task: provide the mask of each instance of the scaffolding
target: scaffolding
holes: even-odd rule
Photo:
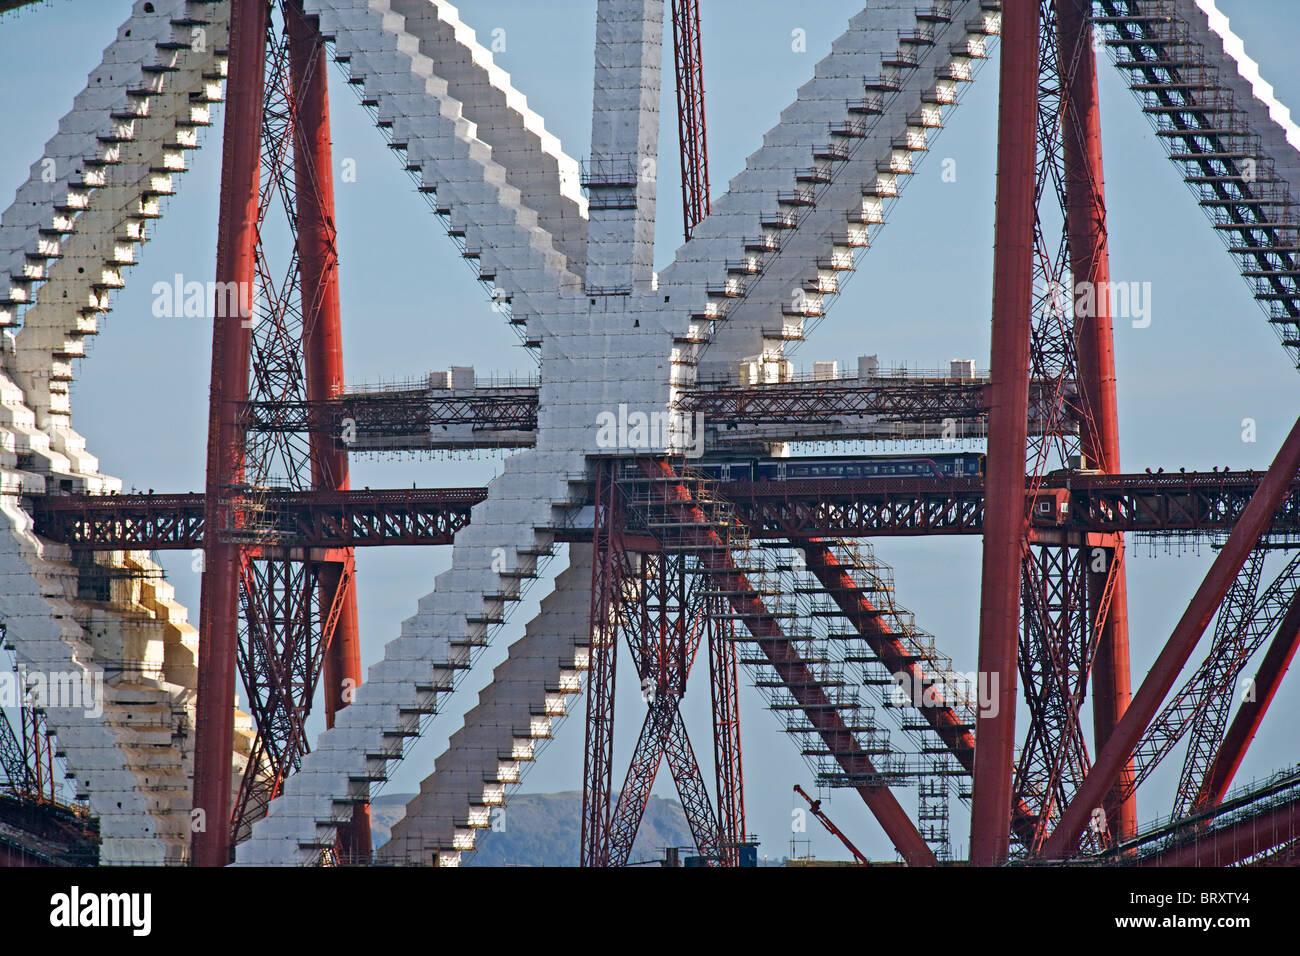
[[[810,705],[758,649],[745,617],[728,598],[737,597],[706,577],[696,583],[711,589],[710,613],[725,638],[740,643],[739,656],[753,682],[811,769],[819,787],[916,786],[919,830],[939,859],[952,859],[948,806],[953,795],[964,801],[970,800],[970,777],[942,738],[916,710],[927,702],[913,700],[906,683],[882,662],[860,632],[850,626],[831,592],[809,571],[803,552],[787,543],[752,543],[741,520],[715,489],[716,482],[676,461],[671,474],[650,476],[631,462],[621,465],[618,478],[628,506],[627,530],[655,538],[666,552],[688,555],[688,565],[696,574],[707,574],[698,554],[724,545],[737,572],[751,585],[744,593],[762,600],[766,616],[778,624],[781,632],[763,639],[789,642],[808,670],[804,680],[824,694],[824,703]],[[977,707],[976,687],[954,671],[952,660],[937,650],[934,637],[916,626],[912,614],[895,602],[892,570],[876,557],[870,546],[832,538],[823,542],[904,650],[904,662],[921,664],[932,680],[925,689],[953,710],[962,725],[973,726]],[[846,756],[827,743],[811,714],[818,707],[835,711],[860,753],[870,759],[874,772],[847,773],[840,759]]]
[[[791,690],[762,655],[746,654],[741,659],[754,676],[754,683],[796,743],[821,788],[874,786],[917,787],[918,828],[939,859],[952,859],[948,806],[954,793],[962,802],[970,799],[970,779],[945,742],[916,711],[927,702],[913,700],[906,683],[887,668],[858,631],[846,626],[844,613],[825,586],[808,569],[801,551],[786,543],[764,543],[747,551],[747,561],[757,586],[775,617],[782,619],[786,639],[793,642],[827,698],[826,706],[837,711],[856,743],[875,766],[875,773],[846,773]],[[954,671],[951,659],[937,650],[934,637],[916,626],[912,614],[895,602],[892,570],[877,558],[869,545],[840,540],[824,541],[861,593],[871,599],[876,614],[905,648],[906,660],[923,664],[925,671],[938,679],[926,689],[955,711],[963,723],[973,725],[977,706],[975,688]]]

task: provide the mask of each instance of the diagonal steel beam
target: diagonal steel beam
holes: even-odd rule
[[[723,858],[719,840],[718,818],[714,812],[705,783],[692,747],[678,706],[673,708],[673,719],[664,738],[664,752],[690,829],[697,848],[704,858],[721,862]]]
[[[617,867],[626,866],[664,753],[665,742],[678,702],[666,695],[654,699],[646,715],[609,826],[609,845],[607,865]]]
[[[1051,837],[1044,843],[1043,856],[1050,858],[1065,858],[1073,854],[1078,840],[1094,809],[1100,806],[1132,754],[1133,749],[1157,711],[1249,555],[1268,528],[1272,517],[1300,469],[1300,420],[1297,420],[1269,469],[1140,688],[1073,799]]]
[[[743,622],[760,648],[847,774],[858,779],[875,777],[877,770],[854,737],[794,645],[786,635],[745,574],[736,565],[726,545],[684,484],[661,486],[669,504],[678,510],[683,541],[696,550],[716,590],[725,595],[735,615]],[[855,788],[909,866],[934,866],[937,859],[887,785],[882,781],[860,784]],[[675,473],[666,462],[641,461],[642,470],[648,478],[670,479]]]

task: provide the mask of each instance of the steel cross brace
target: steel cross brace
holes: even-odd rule
[[[675,616],[661,599],[659,620],[651,617],[644,591],[639,602],[643,613],[638,635],[628,632],[628,645],[650,706],[611,820],[608,865],[626,866],[661,761],[666,757],[698,851],[706,858],[722,861],[718,823],[680,712],[681,695],[697,654],[707,616],[697,587],[689,590],[687,602],[677,607]],[[658,565],[641,579],[659,577],[661,582],[685,574],[684,556],[642,555],[643,564]],[[668,642],[655,639],[667,632]]]

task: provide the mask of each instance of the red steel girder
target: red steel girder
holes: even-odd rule
[[[1267,809],[1257,814],[1251,814],[1227,826],[1196,835],[1188,841],[1150,855],[1141,861],[1141,866],[1164,867],[1224,867],[1239,864],[1291,843],[1300,837],[1300,797]]]
[[[1218,866],[1242,863],[1265,865],[1284,860],[1296,841],[1287,809],[1300,809],[1300,770],[1291,768],[1227,795],[1222,803],[1158,822],[1104,852],[1098,861],[1142,865],[1179,865]],[[1282,817],[1274,815],[1279,809],[1283,811]]]
[[[1296,839],[1286,843],[1281,843],[1273,849],[1256,856],[1248,865],[1255,867],[1269,867],[1273,866],[1288,867],[1293,867],[1300,864],[1300,839]]]
[[[1088,770],[1088,750],[1080,715],[1101,631],[1096,622],[1104,619],[1113,593],[1116,565],[1101,551],[1110,573],[1093,573],[1094,548],[1066,542],[1037,543],[1024,563],[1024,621],[1019,666],[1030,718],[1017,767],[1014,791],[1018,805],[1032,806],[1033,832],[1027,848],[1036,854],[1056,818]]]
[[[1110,278],[1099,99],[1093,29],[1089,19],[1091,0],[1057,0],[1058,62],[1060,66],[1063,106],[1061,113],[1067,228],[1072,279],[1094,290],[1110,290]],[[1091,314],[1075,314],[1078,401],[1082,407],[1081,450],[1091,466],[1109,474],[1121,471],[1113,334],[1109,295],[1094,294]],[[1122,537],[1111,548],[1104,572],[1090,572],[1089,594],[1099,594],[1109,585],[1109,605],[1099,618],[1096,603],[1089,607],[1090,630],[1101,629],[1092,669],[1092,703],[1095,746],[1102,747],[1131,699],[1126,580]],[[1122,838],[1137,828],[1135,796],[1113,793],[1106,802],[1110,832]],[[1132,765],[1121,773],[1121,781],[1132,776]]]
[[[807,569],[815,576],[849,622],[863,638],[884,667],[894,675],[908,700],[925,704],[917,709],[966,772],[973,772],[975,751],[973,730],[942,697],[942,689],[947,683],[943,675],[928,672],[900,640],[825,542],[819,539],[798,539],[790,542],[804,551]],[[1033,810],[1021,801],[1017,801],[1012,824],[1021,839],[1028,840],[1033,828]]]
[[[316,691],[321,662],[331,635],[318,628],[313,613],[313,597],[319,581],[317,567],[306,562],[285,560],[249,560],[243,561],[241,596],[244,634],[238,648],[238,663],[257,732],[236,799],[231,828],[235,841],[246,839],[254,822],[266,814],[268,804],[281,793],[286,778],[296,771],[307,748],[305,721]]]
[[[724,861],[726,849],[719,841],[719,828],[701,772],[680,713],[680,697],[669,694],[653,699],[648,711],[611,819],[610,830],[610,848],[607,866],[623,866],[627,864],[660,764],[666,759],[697,849],[705,859]]]
[[[245,473],[249,486],[235,497],[242,567],[240,669],[256,720],[257,736],[230,821],[235,840],[242,839],[279,791],[286,775],[295,771],[308,746],[305,724],[319,676],[321,656],[328,645],[317,632],[315,575],[304,551],[269,552],[263,489],[280,480],[295,488],[311,488],[310,442],[293,435],[262,435],[245,432]],[[255,263],[259,293],[255,315],[250,316],[251,334],[249,399],[280,401],[304,395],[303,322],[311,305],[302,284],[302,247],[298,232],[298,170],[293,158],[299,133],[299,102],[305,92],[300,81],[295,85],[293,39],[287,26],[296,21],[300,34],[310,32],[284,1],[280,6],[287,22],[284,33],[268,33],[267,71],[261,133],[262,184]],[[293,239],[284,271],[272,262],[272,247],[264,240],[273,207],[281,208]],[[266,679],[266,668],[278,671],[272,679]],[[308,64],[299,62],[299,69],[306,75]],[[315,203],[320,199],[306,186]]]
[[[333,165],[330,137],[327,54],[317,21],[306,18],[301,0],[292,0],[283,7],[289,44],[291,83],[295,103],[294,158],[301,296],[303,316],[302,344],[308,402],[338,398],[343,388],[343,352],[338,280],[337,233],[334,216]],[[352,549],[342,549],[335,560],[319,568],[318,607],[329,610],[334,626],[325,630],[324,695],[327,728],[333,728],[337,711],[347,706],[363,680]],[[312,489],[336,491],[349,489],[347,453],[318,433],[310,436]],[[368,861],[372,852],[368,804],[357,804],[352,824],[340,834],[340,853],[348,861]]]
[[[260,192],[261,136],[269,7],[265,0],[232,0],[218,231],[216,282],[238,290],[239,311],[214,318],[204,519],[208,527],[234,526],[228,488],[243,481],[244,439],[239,423],[240,404],[247,400],[251,333],[245,317],[252,315]],[[204,825],[195,831],[192,844],[192,863],[203,866],[225,866],[231,859],[232,767],[240,548],[213,535],[205,544],[201,599],[193,805]]]
[[[612,810],[609,832],[609,852],[605,865],[624,866],[628,863],[631,851],[664,754],[667,736],[672,732],[674,722],[677,718],[679,702],[675,696],[665,695],[651,700],[617,800]]]
[[[683,206],[684,239],[689,240],[695,228],[710,212],[707,145],[699,4],[698,0],[672,0],[671,6],[673,29]]]
[[[982,709],[977,719],[970,857],[972,865],[996,865],[1006,860],[1010,833],[1020,599],[1021,561],[1026,551],[1028,526],[1023,489],[1027,441],[1030,322],[1032,298],[1035,197],[1039,16],[1038,0],[1007,0],[1003,8],[1000,71],[999,130],[989,428],[980,620],[979,672],[998,679],[994,707]]]
[[[1066,464],[1074,455],[1118,457],[1109,318],[1104,309],[1088,308],[1089,299],[1074,292],[1108,274],[1093,52],[1083,11],[1074,0],[1040,0],[1038,59],[1039,85],[1036,113],[1037,163],[1035,189],[1033,320],[1030,325],[1030,374],[1046,383],[1059,383],[1040,412],[1047,424],[1029,441],[1029,497],[1035,506],[1044,503],[1038,494],[1053,457]],[[1118,538],[1085,540],[1057,532],[1037,532],[1024,559],[1018,669],[1030,718],[1016,768],[1013,803],[1028,802],[1035,808],[1035,834],[1028,848],[1033,854],[1089,766],[1088,745],[1080,717],[1101,640],[1117,636],[1108,618],[1117,589],[1122,593],[1123,547]],[[1074,381],[1077,394],[1068,395],[1063,383]],[[1119,672],[1109,664],[1105,684]],[[1063,424],[1073,418],[1078,436]],[[1111,416],[1099,425],[1095,415]]]
[[[1261,601],[1257,597],[1266,550],[1253,551],[1226,595],[1215,622],[1215,632],[1207,658],[1152,724],[1144,738],[1144,744],[1154,736],[1161,743],[1176,736],[1165,728],[1187,713],[1181,724],[1189,729],[1189,736],[1173,812],[1182,815],[1192,812],[1222,742],[1239,674],[1255,650],[1253,637],[1264,637],[1261,619],[1267,614],[1270,597],[1276,597],[1276,585],[1294,581],[1290,588],[1293,595],[1300,586],[1300,578],[1293,577],[1300,557],[1292,558],[1277,580],[1266,590]],[[1163,722],[1165,727],[1164,741],[1151,733]],[[1140,744],[1135,756],[1142,754]]]
[[[1300,583],[1300,554],[1293,554],[1271,584],[1260,593],[1259,585],[1267,549],[1253,551],[1224,598],[1215,622],[1215,629],[1208,655],[1147,728],[1134,752],[1136,772],[1132,785],[1138,787],[1185,736],[1189,737],[1172,814],[1176,818],[1191,813],[1223,740],[1241,671],[1281,621]]]
[[[405,438],[426,437],[433,427],[470,424],[476,432],[535,432],[537,424],[537,388],[478,388],[466,395],[425,388],[338,394],[326,398],[289,402],[249,402],[243,421],[250,432],[309,432],[331,438],[335,448],[344,449],[355,443],[346,440],[352,428],[358,438]]]
[[[673,709],[672,720],[662,741],[664,757],[668,763],[688,825],[697,849],[703,858],[724,863],[728,860],[719,842],[718,819],[714,813],[705,782],[680,713],[680,700]]]
[[[535,439],[538,400],[536,386],[478,386],[466,393],[423,387],[346,393],[330,399],[247,403],[242,423],[251,432],[308,432],[328,436],[337,448],[411,448],[437,447],[440,429],[466,425],[486,446],[531,445]],[[961,434],[979,434],[987,411],[989,386],[987,381],[885,376],[869,380],[805,381],[749,386],[710,384],[685,391],[679,402],[682,413],[701,413],[710,423],[722,426],[795,426],[814,421],[867,419],[881,423],[929,424],[938,429],[950,421],[958,424]],[[1031,381],[1031,429],[1043,428],[1039,410],[1059,392],[1067,399],[1074,399],[1074,382],[1045,382]],[[1064,423],[1072,422],[1072,406],[1066,406]]]
[[[863,479],[803,478],[752,482],[720,482],[716,488],[744,518],[753,537],[781,538],[979,534],[985,522],[985,486],[977,478],[869,478]],[[1115,533],[1175,534],[1188,533],[1225,534],[1234,527],[1260,483],[1262,472],[1207,472],[1162,474],[1046,476],[1027,505],[1033,505],[1030,526],[1039,534],[1087,535],[1089,547],[1115,548]],[[1293,538],[1300,533],[1300,485],[1294,483],[1275,514],[1269,533]]]
[[[590,661],[587,676],[587,703],[580,864],[585,867],[607,866],[610,858],[615,672],[623,590],[634,578],[622,540],[622,504],[614,477],[614,462],[598,462],[596,471],[594,531],[590,626]]]
[[[812,573],[881,662],[897,678],[910,701],[925,701],[928,705],[919,708],[922,715],[960,764],[969,772],[974,767],[975,741],[973,730],[941,696],[945,680],[941,675],[926,672],[914,655],[899,639],[827,545],[819,539],[802,539],[791,542],[805,552],[807,570]]]
[[[816,419],[843,416],[871,416],[898,422],[942,423],[945,419],[964,420],[981,418],[987,412],[989,384],[980,380],[924,379],[882,377],[866,381],[806,381],[749,386],[714,384],[689,390],[681,399],[682,411],[704,414],[706,421],[729,425],[746,424],[807,423]]]
[[[718,799],[719,842],[725,861],[731,865],[739,865],[739,845],[747,839],[743,787],[743,766],[740,734],[738,658],[733,623],[720,612],[724,602],[719,596],[709,595],[705,616],[710,670],[715,775]]]
[[[688,599],[685,562],[680,555],[641,552],[635,560],[637,570],[634,584],[625,593],[621,616],[629,651],[648,709],[617,801],[612,810],[607,866],[626,866],[670,735],[674,732],[678,709],[698,648],[700,635],[698,614],[693,618],[685,612]],[[693,619],[697,625],[688,629],[687,622]]]
[[[1096,808],[1101,806],[1130,760],[1132,752],[1199,640],[1249,554],[1268,529],[1271,520],[1300,470],[1300,424],[1298,420],[1184,613],[1106,745],[1101,748],[1093,766],[1042,851],[1048,858],[1065,858],[1073,855],[1079,836]]]

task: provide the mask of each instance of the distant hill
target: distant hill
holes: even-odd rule
[[[503,814],[504,827],[500,830],[480,830],[476,835],[476,851],[463,855],[462,866],[578,866],[582,794],[578,790],[550,794],[518,794],[511,797]],[[662,859],[664,846],[692,847],[693,843],[680,803],[652,796],[647,806],[631,856],[631,861]],[[414,794],[393,794],[378,796],[372,803],[372,824],[374,843],[377,848],[388,840],[393,824],[402,816],[405,805]]]

